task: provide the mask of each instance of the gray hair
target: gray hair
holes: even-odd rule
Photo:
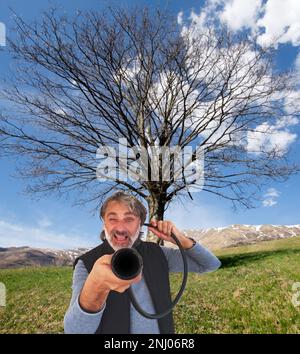
[[[123,191],[117,191],[105,200],[100,210],[100,217],[102,220],[104,216],[109,202],[114,201],[118,201],[123,203],[127,205],[132,213],[139,217],[142,225],[145,222],[147,214],[147,210],[143,204],[134,196],[127,193]]]

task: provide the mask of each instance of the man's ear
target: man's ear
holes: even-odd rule
[[[105,233],[103,229],[100,234],[100,238],[103,242],[105,239]]]

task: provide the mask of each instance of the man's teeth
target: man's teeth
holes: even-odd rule
[[[125,240],[129,237],[127,236],[123,236],[115,235],[116,238],[121,241]]]

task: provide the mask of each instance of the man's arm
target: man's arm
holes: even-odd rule
[[[178,229],[172,221],[151,219],[149,228],[155,235],[163,240],[176,244],[175,240],[172,237],[172,233],[175,235],[185,251],[187,256],[188,267],[190,272],[194,272],[201,273],[214,271],[220,267],[221,263],[217,257],[213,255],[210,251],[198,243],[193,246],[193,241],[185,235],[185,233]],[[183,262],[180,251],[179,249],[174,249],[165,247],[161,247],[165,254],[168,261],[170,272],[183,272]]]
[[[187,257],[188,268],[189,272],[203,273],[215,271],[217,269],[221,266],[220,260],[212,253],[208,249],[204,247],[199,243],[197,243],[191,248],[183,250],[186,253]],[[183,272],[183,263],[180,251],[179,249],[175,249],[168,247],[161,246],[162,249],[167,259],[169,267],[169,272]]]
[[[117,277],[111,270],[111,261],[112,255],[104,255],[96,260],[89,275],[83,264],[79,261],[76,266],[74,271],[73,286],[73,292],[70,306],[65,316],[65,333],[94,333],[99,325],[106,305],[106,300],[108,295],[111,290],[122,293],[133,284],[139,282],[141,279],[141,274],[130,280],[124,280]]]
[[[65,333],[70,334],[80,333],[85,334],[90,334],[95,333],[100,323],[106,304],[104,304],[102,309],[98,312],[92,313],[86,311],[80,306],[79,299],[81,291],[83,287],[88,276],[88,273],[82,261],[80,259],[75,267],[73,275],[72,296],[71,300],[70,305],[65,315],[64,320],[64,329]]]

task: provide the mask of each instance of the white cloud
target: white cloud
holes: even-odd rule
[[[241,0],[230,0],[228,1],[224,1],[225,5],[224,4],[224,9],[220,17],[222,22],[226,23],[230,29],[234,31],[239,30],[245,28],[256,28],[256,21],[260,11],[262,4],[262,0],[253,0],[249,1]]]
[[[266,197],[270,197],[275,198],[279,196],[279,192],[274,188],[269,188],[265,194],[263,195]]]
[[[207,0],[198,15],[192,10],[190,19],[194,22],[196,28],[203,30],[206,27],[210,27],[212,23],[219,21],[226,24],[233,31],[237,31],[245,29],[249,29],[253,35],[259,34],[258,39],[258,43],[263,46],[273,44],[276,46],[280,43],[290,43],[296,47],[300,44],[300,0],[269,0],[265,1],[261,0]],[[180,14],[179,21],[183,22],[182,12]]]
[[[72,85],[78,87],[79,85],[77,81],[73,79],[71,79],[70,82]]]
[[[63,116],[67,115],[66,114],[65,110],[58,108],[56,109],[54,109],[54,112],[58,115]]]
[[[291,91],[287,94],[286,95],[284,102],[284,108],[286,113],[290,115],[293,114],[298,113],[299,116],[300,108],[300,90],[296,91],[297,90],[292,90],[294,91]]]
[[[223,0],[208,0],[202,8],[199,14],[192,10],[188,19],[192,23],[188,26],[185,25],[183,19],[183,15],[180,15],[179,20],[181,21],[182,29],[182,33],[183,35],[189,32],[189,35],[192,39],[194,33],[200,32],[203,33],[208,32],[208,29],[212,27],[212,23],[214,22],[215,18],[219,18],[219,14],[217,11],[218,6],[223,3]]]
[[[181,25],[183,24],[183,12],[182,11],[178,13],[177,20],[178,24]]]
[[[252,33],[256,33],[258,24],[263,27],[270,11],[274,11],[274,0],[268,0],[269,6],[261,0],[250,1],[240,0],[208,0],[198,15],[192,10],[189,18],[190,22],[189,26],[184,24],[183,13],[179,12],[178,21],[182,26],[182,35],[197,39],[193,45],[201,47],[201,42],[207,36],[197,37],[197,33],[208,33],[215,27],[209,26],[219,20],[225,23],[234,31],[250,28]],[[296,139],[297,135],[291,132],[288,128],[298,123],[298,119],[291,116],[296,110],[300,111],[300,91],[295,91],[278,93],[278,97],[274,96],[274,100],[282,100],[286,116],[284,116],[274,124],[266,122],[257,126],[255,130],[247,133],[247,148],[249,152],[259,153],[263,151],[269,152],[277,149],[277,156],[282,156],[287,152],[290,146]],[[237,111],[244,103],[244,98],[248,93],[245,88],[249,87],[249,94],[254,96],[257,91],[264,92],[270,85],[271,70],[257,82],[256,71],[251,69],[255,60],[255,53],[249,49],[239,60],[238,68],[235,73],[231,74],[232,82],[229,82],[229,87],[240,81],[239,88],[235,89],[235,100],[225,101],[226,111]],[[230,116],[223,124],[218,124],[219,111],[222,106],[224,110],[224,102],[220,103],[213,100],[214,104],[206,101],[200,103],[194,111],[190,123],[193,128],[199,124],[199,119],[210,122],[201,135],[206,139],[215,128],[219,127],[218,131],[211,137],[207,144],[213,144],[223,133],[230,124]],[[203,58],[207,61],[206,70],[202,69],[203,78],[213,82],[217,86],[222,87],[222,78],[226,70],[226,61],[231,60],[231,51],[222,48],[217,51],[210,53],[210,58]],[[286,23],[298,20],[293,16],[284,17]],[[227,134],[218,143],[226,142],[231,132],[227,130]],[[298,6],[293,2],[289,2],[289,8],[297,10]],[[242,139],[237,133],[234,138],[233,145]],[[294,66],[300,70],[300,54]],[[195,61],[191,67],[197,71],[197,61]],[[251,82],[255,82],[255,91],[251,91]],[[210,62],[217,61],[217,65],[211,66]],[[273,16],[273,21],[278,22],[277,18]],[[189,101],[194,102],[192,94]],[[231,131],[236,131],[233,124]],[[261,104],[266,104],[262,99]],[[203,51],[199,51],[200,57]],[[197,90],[193,94],[197,96]],[[220,85],[217,84],[220,79]],[[232,59],[235,60],[234,54]]]
[[[263,206],[266,207],[271,207],[277,204],[277,201],[275,201],[272,199],[267,199],[263,201]]]
[[[220,10],[219,17],[222,22],[226,23],[231,30],[238,31],[246,28],[250,29],[253,34],[257,34],[259,30],[258,42],[260,45],[267,46],[273,44],[276,46],[280,43],[290,43],[296,47],[300,44],[300,0],[268,0],[264,2],[261,0],[253,0],[249,1],[241,0],[222,0],[222,10]]]
[[[271,207],[277,204],[277,200],[276,200],[279,196],[280,193],[274,188],[269,188],[265,194],[264,195],[263,206],[266,207]]]
[[[296,117],[292,116],[285,116],[276,121],[275,128],[278,129],[287,128],[294,125],[298,124],[299,120]]]
[[[55,230],[45,230],[44,226],[47,224],[46,220],[42,221],[40,227],[35,227],[9,222],[5,220],[0,220],[0,247],[9,247],[14,246],[18,247],[23,246],[39,247],[44,248],[54,248],[61,249],[83,247],[88,247],[92,244],[88,242],[88,238],[81,235],[68,235],[63,233],[55,232]]]
[[[263,29],[264,33],[258,37],[259,44],[264,45],[268,45],[273,42],[278,43],[290,43],[296,47],[300,44],[300,0],[268,0],[264,6],[264,15],[257,21],[257,25]]]
[[[288,130],[280,130],[281,124],[285,124],[280,122],[278,125],[271,125],[265,122],[256,127],[254,131],[249,131],[247,134],[247,147],[248,152],[259,154],[263,152],[270,152],[275,149],[278,157],[283,156],[288,150],[290,146],[297,138],[297,134],[293,134]]]

